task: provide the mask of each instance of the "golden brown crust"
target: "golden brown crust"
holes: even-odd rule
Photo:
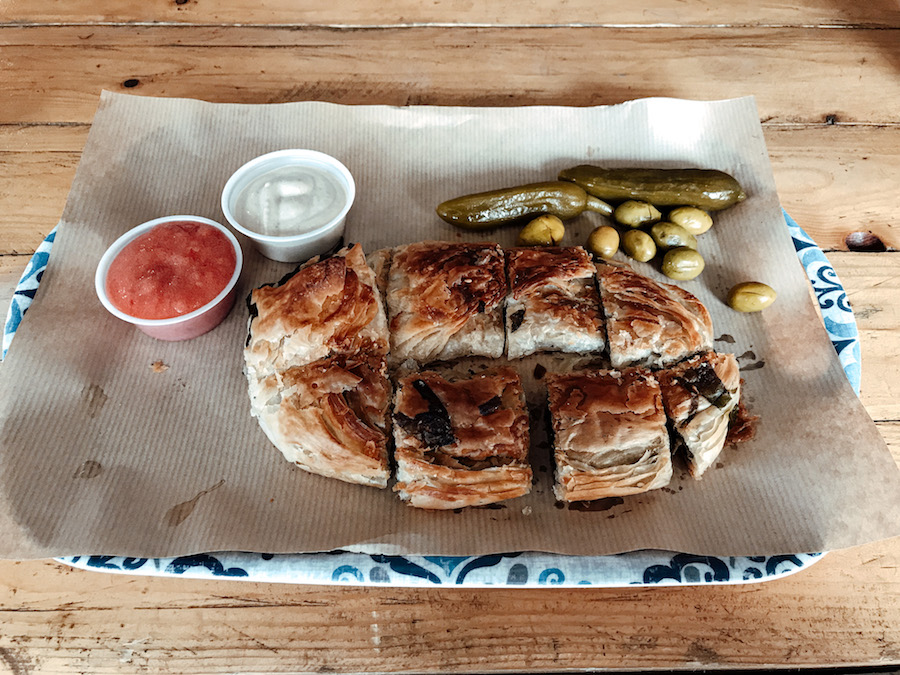
[[[387,301],[390,316],[391,354],[396,363],[410,358],[420,363],[471,355],[502,356],[503,340],[501,303],[506,293],[503,250],[493,243],[474,244],[443,242],[422,242],[399,247],[394,250],[388,284]]]
[[[507,301],[507,353],[510,358],[519,358],[538,351],[557,351],[586,354],[603,351],[605,343],[599,296],[593,281],[595,268],[586,251],[582,247],[548,248],[517,248],[506,250],[510,292]]]
[[[677,435],[679,447],[683,448],[689,472],[698,480],[719,456],[725,445],[732,411],[740,402],[740,373],[735,355],[707,352],[658,373],[666,412]]]
[[[607,335],[612,365],[617,368],[633,365],[660,367],[674,363],[698,352],[712,348],[712,322],[706,307],[693,295],[677,286],[658,283],[628,268],[600,263],[597,267],[597,278],[607,323]]]
[[[668,484],[672,474],[668,435],[659,384],[651,372],[641,369],[629,369],[621,371],[583,371],[567,375],[547,374],[548,399],[555,445],[554,452],[557,466],[555,492],[562,501],[580,501],[645,492]]]
[[[433,372],[417,373],[400,379],[395,397],[394,422],[398,482],[394,489],[413,506],[435,509],[481,505],[525,494],[530,490],[531,470],[527,462],[528,446],[528,420],[521,381],[511,368],[498,368],[461,380],[450,381]]]
[[[706,352],[662,371],[657,374],[663,393],[667,416],[678,424],[697,413],[698,398],[701,394],[689,383],[697,377],[694,373],[707,367],[711,368],[728,392],[737,392],[740,388],[740,375],[738,363],[733,354],[710,352]]]
[[[389,347],[386,320],[377,289],[374,272],[368,267],[361,246],[355,245],[329,258],[307,264],[281,285],[256,288],[251,295],[251,303],[256,313],[250,324],[250,337],[244,353],[248,367],[260,376],[327,357],[331,354],[350,354],[364,351],[376,354],[386,354]]]
[[[387,447],[387,412],[391,393],[385,358],[388,346],[386,318],[373,270],[368,267],[360,245],[344,248],[331,258],[311,260],[282,284],[258,288],[251,294],[251,307],[257,312],[250,322],[250,336],[244,352],[252,414],[257,417],[264,432],[285,457],[307,471],[354,483],[386,488],[389,471]]]
[[[386,487],[389,474],[387,447],[387,412],[390,396],[390,385],[383,356],[371,356],[367,358],[334,357],[305,366],[291,368],[260,383],[255,399],[251,394],[253,410],[265,432],[286,458],[308,471],[354,483]]]
[[[576,279],[592,278],[595,273],[595,267],[586,251],[581,247],[525,247],[507,249],[506,253],[511,297],[517,299],[549,284],[559,286]]]

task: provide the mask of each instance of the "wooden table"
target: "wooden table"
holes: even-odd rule
[[[893,0],[871,2],[646,0],[640,3],[566,0],[554,3],[448,0],[331,0],[156,0],[37,2],[2,0],[0,15],[0,307],[5,307],[32,251],[59,219],[101,90],[253,103],[312,100],[354,103],[509,106],[529,104],[596,105],[655,95],[702,99],[756,95],[782,203],[827,252],[848,292],[862,334],[863,402],[900,458],[900,282],[896,218],[900,164],[900,10]],[[800,574],[759,585],[670,589],[475,590],[312,587],[126,577],[72,570],[50,561],[0,562],[0,673],[60,672],[531,671],[900,665],[900,539],[833,553]]]

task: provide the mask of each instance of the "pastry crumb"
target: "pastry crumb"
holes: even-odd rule
[[[170,367],[160,360],[157,360],[150,365],[151,370],[155,373],[162,373],[168,370]]]
[[[531,506],[526,506],[522,508],[522,514],[525,516],[529,516],[531,515],[533,510]]]

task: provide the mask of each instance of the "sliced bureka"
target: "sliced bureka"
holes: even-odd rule
[[[367,263],[361,247],[357,244],[324,259],[314,258],[281,284],[263,286],[252,291],[250,302],[252,316],[249,329],[249,337],[244,353],[249,378],[261,378],[296,365],[304,365],[334,354],[351,354],[363,352],[382,355],[387,353],[389,343],[386,317],[376,284],[375,274]]]
[[[608,264],[597,264],[597,280],[606,321],[607,338],[611,364],[615,369],[633,365],[659,367],[675,363],[699,352],[712,348],[713,328],[708,310],[695,296],[677,286],[659,283],[626,267]]]
[[[430,509],[451,509],[489,504],[527,494],[531,489],[532,472],[528,462],[529,428],[523,388],[518,375],[511,368],[496,368],[462,379],[449,380],[434,372],[415,373],[399,380],[394,399],[393,428],[398,479],[394,489],[404,501],[415,507]]]
[[[391,341],[391,358],[393,363],[402,363],[409,359],[421,364],[434,361],[473,356],[499,357],[503,355],[504,335],[502,320],[502,302],[506,294],[506,283],[503,251],[498,245],[490,243],[421,242],[395,248],[393,252],[386,293]]]
[[[542,351],[551,351],[584,354],[603,351],[605,341],[598,293],[594,283],[595,267],[586,251],[580,247],[509,248],[506,253],[509,294],[506,300],[507,357],[515,359]]]
[[[302,366],[295,366],[250,383],[251,411],[270,440],[290,462],[309,472],[349,482],[385,488],[390,474],[387,445],[388,437],[388,410],[391,392],[384,355],[333,356]]]
[[[697,480],[717,460],[725,444],[732,413],[740,399],[740,373],[735,355],[707,352],[656,374],[661,384],[665,408],[674,430],[678,446],[683,449],[690,474]]]
[[[667,485],[673,475],[669,439],[659,383],[650,371],[634,368],[623,370],[581,371],[566,375],[547,374],[548,400],[554,447],[556,470],[554,491],[558,499],[569,502],[623,496],[646,492]]]

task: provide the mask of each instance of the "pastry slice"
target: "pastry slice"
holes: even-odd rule
[[[580,247],[509,248],[506,252],[509,292],[506,301],[507,356],[512,359],[543,351],[551,351],[584,354],[603,351],[604,345],[603,325],[598,294],[594,283],[595,267],[586,251]]]
[[[624,370],[582,371],[566,375],[547,374],[548,399],[554,444],[556,467],[555,493],[558,499],[569,502],[622,496],[645,492],[668,485],[672,475],[672,468],[669,439],[659,383],[650,371],[635,368]]]
[[[391,392],[384,356],[335,356],[303,366],[295,366],[250,383],[251,411],[272,443],[279,449],[287,460],[312,473],[339,479],[347,482],[385,488],[390,474],[387,448],[388,432],[388,409]]]
[[[335,354],[349,355],[363,352],[380,355],[386,355],[389,342],[386,317],[376,284],[375,274],[367,263],[361,247],[357,244],[343,249],[334,255],[323,259],[315,258],[279,284],[263,286],[254,290],[250,298],[251,317],[248,342],[244,352],[248,378],[260,379],[295,366],[302,366]]]
[[[597,278],[605,318],[611,364],[615,369],[633,365],[661,367],[676,363],[696,353],[712,348],[713,329],[709,313],[704,305],[693,295],[677,286],[658,283],[626,267],[601,263],[597,267]]]
[[[488,243],[422,242],[394,248],[388,281],[386,299],[388,307],[392,363],[402,363],[409,358],[420,364],[466,356],[501,357],[504,349],[504,333],[502,319],[502,301],[506,294],[506,284],[503,252],[497,244]]]
[[[394,488],[402,499],[412,506],[429,509],[452,509],[489,504],[527,494],[531,487],[532,472],[528,462],[529,430],[523,388],[518,375],[511,368],[496,368],[459,380],[449,380],[434,372],[417,373],[403,378],[399,381],[394,401],[393,424],[397,470],[397,483]]]
[[[740,373],[735,355],[707,352],[657,374],[660,380],[666,412],[672,424],[678,446],[683,449],[690,474],[697,480],[716,461],[725,444],[732,412],[738,404],[740,396]]]

